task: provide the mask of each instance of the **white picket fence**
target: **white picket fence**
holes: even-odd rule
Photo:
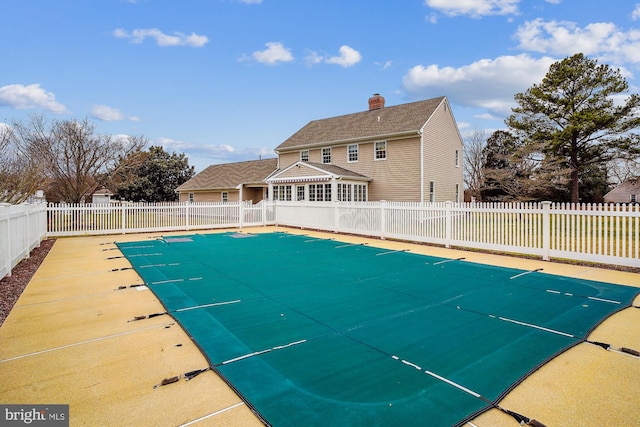
[[[47,205],[43,203],[41,204],[28,204],[16,205],[0,204],[0,279],[11,274],[11,270],[23,259],[29,257],[31,250],[40,246],[40,242],[46,238],[47,232],[46,222],[47,212]]]
[[[158,231],[171,231],[208,229],[262,225],[268,222],[273,222],[273,207],[264,202],[254,206],[251,202],[234,203],[134,203],[112,204],[50,204],[48,210],[48,236],[52,237],[86,235],[132,233]]]
[[[559,258],[640,268],[640,205],[579,205],[543,203],[515,204],[376,202],[262,202],[254,205],[249,202],[211,203],[178,203],[99,205],[25,205],[0,207],[0,278],[5,275],[45,237],[49,237],[226,228],[240,228],[250,226],[280,225],[427,243],[451,247],[470,248],[536,256],[546,260]]]
[[[278,202],[276,213],[276,224],[283,225],[428,243],[454,247],[478,249],[538,256],[545,260],[558,258],[635,267],[640,267],[640,205],[591,205],[553,204],[549,202],[504,204],[450,203],[367,202],[363,203],[312,203]]]

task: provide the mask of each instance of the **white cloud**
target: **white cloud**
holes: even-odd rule
[[[208,158],[225,158],[230,154],[236,151],[234,147],[226,144],[221,144],[217,145],[211,144],[199,144],[182,141],[164,137],[157,138],[154,145],[159,145],[169,153],[174,152],[179,153],[183,152],[188,153],[196,153],[200,156]]]
[[[326,63],[332,64],[336,64],[343,67],[350,67],[356,64],[361,61],[362,57],[360,53],[356,50],[346,45],[344,45],[339,48],[339,56],[330,57],[325,60]]]
[[[188,157],[190,166],[195,166],[196,172],[200,172],[210,165],[224,163],[239,161],[263,159],[274,157],[274,153],[272,148],[248,148],[238,149],[230,145],[224,144],[207,144],[187,142],[164,137],[161,137],[154,140],[150,145],[161,146],[166,152],[170,153],[175,152],[179,154],[183,153]]]
[[[154,28],[148,29],[134,29],[131,33],[121,28],[119,28],[113,31],[114,37],[119,38],[129,39],[131,43],[138,44],[142,43],[147,38],[155,39],[157,45],[162,47],[175,46],[202,47],[208,42],[208,37],[192,33],[189,35],[179,32],[175,32],[171,35],[166,34],[159,30]]]
[[[290,62],[294,60],[294,58],[290,50],[285,47],[282,43],[276,42],[269,42],[264,45],[268,48],[266,50],[253,52],[252,57],[255,61],[272,65],[281,62]]]
[[[308,54],[306,55],[304,59],[305,63],[309,66],[312,66],[323,62],[325,58],[321,55],[314,51],[307,50]]]
[[[389,60],[385,62],[384,63],[376,62],[374,64],[383,70],[386,70],[390,68],[394,65],[393,62],[394,61]]]
[[[51,92],[46,91],[37,84],[33,84],[25,86],[20,84],[14,84],[0,87],[0,106],[4,105],[18,109],[43,109],[55,113],[66,113],[66,107],[55,100],[55,95]]]
[[[448,16],[469,15],[476,18],[488,15],[502,15],[517,14],[520,0],[425,0],[426,5],[443,13]]]
[[[636,4],[631,16],[633,20],[637,20],[640,19],[640,3],[638,4]]]
[[[139,118],[135,116],[126,116],[121,110],[104,105],[94,105],[91,110],[91,115],[95,118],[104,121],[121,121],[126,120],[135,121],[139,121]]]
[[[515,35],[519,43],[519,48],[524,50],[564,56],[570,56],[576,53],[583,53],[588,56],[596,56],[604,60],[619,63],[631,62],[635,63],[640,62],[640,30],[623,31],[612,23],[592,23],[582,28],[573,22],[561,21],[545,21],[540,18],[526,23],[519,27]]]
[[[452,103],[462,106],[485,109],[492,115],[503,117],[511,112],[511,107],[515,106],[514,97],[516,93],[523,92],[536,83],[540,83],[550,67],[556,60],[549,57],[535,59],[526,54],[515,56],[502,56],[495,59],[483,59],[458,68],[450,67],[440,67],[436,65],[418,65],[410,69],[403,79],[403,86],[409,95],[416,98],[422,98],[442,94],[446,94]]]

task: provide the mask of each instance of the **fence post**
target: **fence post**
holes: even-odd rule
[[[239,216],[238,220],[239,228],[241,229],[243,228],[244,218],[244,203],[241,199],[239,202]]]
[[[543,211],[542,216],[542,231],[543,233],[542,244],[543,260],[547,261],[551,260],[549,255],[550,251],[551,233],[551,223],[550,218],[551,210],[550,212],[551,202],[549,201],[542,201],[542,208]]]
[[[332,204],[333,204],[334,212],[334,233],[338,233],[339,231],[339,205],[338,207],[339,202],[337,201],[333,201]]]
[[[121,207],[121,219],[122,223],[121,226],[122,230],[122,234],[126,234],[126,211],[125,204],[126,203],[122,202]]]
[[[188,232],[190,229],[190,207],[190,203],[191,202],[187,201],[185,203],[185,227]]]
[[[452,230],[452,212],[453,202],[447,201],[445,204],[445,248],[451,248]]]
[[[5,244],[4,253],[6,257],[5,260],[5,265],[1,266],[0,271],[4,270],[6,272],[6,276],[11,276],[12,268],[11,236],[11,226],[10,222],[11,210],[11,204],[0,203],[0,209],[5,212],[1,212],[0,217],[0,227],[2,226],[2,222],[3,216],[6,220],[6,227],[3,227],[6,232],[6,238],[1,239]],[[0,280],[4,275],[0,274]],[[0,250],[0,255],[2,252]]]
[[[380,229],[380,237],[383,241],[385,239],[386,227],[386,207],[387,203],[385,200],[381,200],[380,203],[381,214],[380,215],[381,220]]]

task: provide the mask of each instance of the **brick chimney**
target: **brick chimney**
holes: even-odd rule
[[[369,107],[369,111],[384,108],[385,103],[385,99],[381,95],[376,93],[368,100]]]

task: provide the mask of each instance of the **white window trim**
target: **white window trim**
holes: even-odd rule
[[[321,149],[321,163],[324,164],[332,164],[332,151],[331,147],[325,147]],[[325,157],[324,152],[325,150],[329,150],[329,162],[325,162]]]
[[[384,140],[385,141],[374,141],[373,150],[374,161],[382,161],[387,160],[388,156],[388,141]],[[384,143],[384,149],[385,157],[383,158],[378,158],[377,154],[377,150],[376,145],[379,143]]]
[[[308,162],[309,160],[309,150],[301,150],[300,153],[300,161],[303,161]],[[306,153],[306,160],[304,159],[303,158],[303,153]]]
[[[455,152],[455,167],[458,168],[459,168],[460,164],[460,155],[459,150],[456,149]]]
[[[189,192],[188,195],[188,199],[189,203],[193,203],[194,201],[194,194],[193,192]]]
[[[221,192],[221,202],[225,203],[228,202],[229,193],[225,191],[226,192]]]
[[[359,144],[348,144],[347,147],[347,163],[357,163],[359,159]],[[349,148],[351,147],[355,147],[355,155],[356,159],[355,160],[351,160],[350,157],[350,153]]]

